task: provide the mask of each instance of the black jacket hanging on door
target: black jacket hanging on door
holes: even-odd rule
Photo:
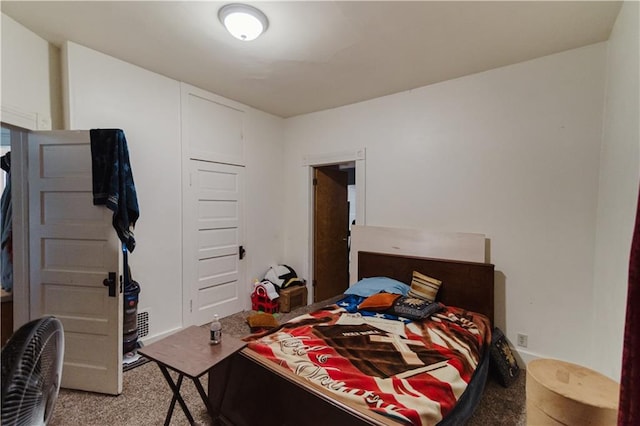
[[[9,152],[0,159],[1,169],[7,172],[7,182],[1,197],[0,206],[2,219],[0,229],[1,242],[0,259],[2,272],[1,281],[2,288],[8,291],[12,291],[13,285],[13,275],[12,220],[11,178],[11,153]]]
[[[113,225],[121,241],[125,244],[128,251],[132,253],[136,245],[132,230],[139,216],[139,210],[135,186],[130,163],[127,144],[124,132],[120,129],[90,129],[92,164],[93,186],[93,205],[104,205],[114,212],[113,217]]]

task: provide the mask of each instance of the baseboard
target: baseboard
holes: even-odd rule
[[[183,329],[182,327],[177,327],[164,332],[153,335],[149,335],[139,340],[143,345],[147,345],[153,343],[162,339]]]
[[[515,349],[516,357],[518,364],[521,368],[525,368],[528,363],[536,359],[547,358],[543,356],[520,348],[512,348]]]

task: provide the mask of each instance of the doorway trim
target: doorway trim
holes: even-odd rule
[[[356,223],[360,225],[366,225],[366,217],[365,210],[366,202],[365,198],[366,194],[366,148],[363,147],[358,149],[345,151],[316,154],[310,154],[303,156],[303,166],[307,168],[308,216],[308,262],[307,269],[309,277],[309,282],[313,283],[314,278],[313,274],[314,268],[313,232],[314,220],[314,193],[313,189],[314,167],[336,165],[353,162],[355,163],[356,186]],[[308,304],[313,300],[313,291],[308,291]]]
[[[12,232],[14,256],[13,269],[13,327],[14,331],[31,319],[30,306],[29,269],[29,211],[28,196],[28,130],[2,124],[10,130],[12,158],[12,209],[13,213],[12,222]]]

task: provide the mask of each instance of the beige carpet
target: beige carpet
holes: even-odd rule
[[[123,376],[123,393],[116,397],[85,392],[62,389],[58,398],[50,425],[57,426],[80,425],[94,426],[147,425],[163,425],[172,394],[159,369],[155,363],[150,362],[125,372]],[[501,386],[491,377],[488,382],[481,401],[468,425],[475,426],[498,425],[525,425],[525,385],[524,372],[521,372],[519,380],[508,389]],[[186,378],[182,386],[182,394],[198,425],[208,425],[212,424],[201,400],[192,382]],[[223,319],[223,335],[228,334],[240,337],[250,333],[245,321],[250,312],[242,312]],[[319,304],[314,304],[277,317],[281,323],[295,316],[316,309]],[[189,424],[179,405],[176,405],[171,425],[185,425]],[[202,377],[203,387],[207,389],[207,375]]]

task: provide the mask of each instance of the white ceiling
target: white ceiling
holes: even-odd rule
[[[288,1],[284,2],[250,1],[267,15],[270,22],[269,30],[254,42],[241,42],[231,37],[217,20],[217,10],[227,2],[184,1],[63,2],[1,1],[1,11],[54,44],[70,40],[123,60],[282,117],[288,117],[348,104],[410,89],[606,40],[622,3],[607,1],[539,1],[535,2],[381,1]]]

